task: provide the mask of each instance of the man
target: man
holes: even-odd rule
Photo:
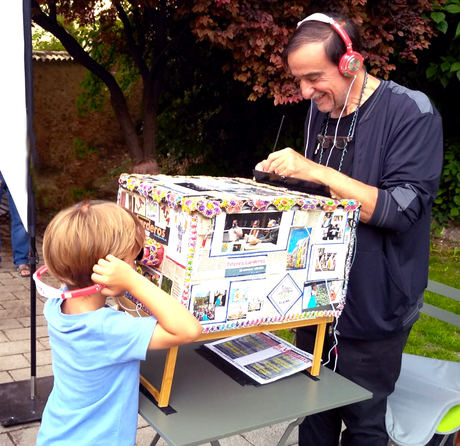
[[[232,223],[232,226],[228,232],[229,241],[232,242],[237,241],[243,237],[243,230],[238,226],[238,222],[235,218]]]
[[[369,75],[363,65],[358,31],[349,20],[335,15],[313,14],[299,23],[283,54],[285,65],[299,81],[303,99],[312,100],[305,127],[305,157],[290,148],[274,152],[257,165],[255,169],[316,182],[328,186],[333,197],[357,199],[361,204],[360,221],[357,230],[357,246],[348,284],[346,305],[337,325],[337,355],[332,362],[337,372],[368,389],[374,394],[372,399],[305,418],[299,430],[299,445],[338,445],[342,422],[346,426],[341,437],[341,445],[370,446],[387,445],[388,439],[385,427],[386,400],[399,376],[402,352],[412,325],[417,320],[427,282],[431,207],[437,192],[442,162],[442,124],[439,114],[424,94]],[[311,350],[311,333],[306,329],[298,330],[298,346]],[[333,345],[333,336],[326,340]]]
[[[272,219],[270,219],[267,224],[267,228],[264,232],[263,237],[262,235],[261,241],[267,243],[271,243],[276,244],[277,242],[279,227],[277,224],[276,220]]]

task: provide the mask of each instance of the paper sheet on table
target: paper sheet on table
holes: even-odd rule
[[[261,332],[252,334],[232,337],[218,340],[204,345],[216,354],[224,359],[260,384],[266,384],[307,369],[312,363],[313,355],[304,351],[299,349],[290,343],[278,337],[270,332]]]

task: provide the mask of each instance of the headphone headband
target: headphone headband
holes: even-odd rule
[[[337,33],[340,36],[346,47],[346,53],[341,58],[339,62],[339,70],[342,75],[349,77],[354,76],[360,69],[363,63],[363,56],[359,53],[353,50],[352,45],[352,41],[342,26],[332,18],[322,13],[314,13],[307,17],[297,23],[297,29],[304,23],[308,21],[317,21],[329,24]]]
[[[99,284],[96,284],[85,288],[68,291],[64,291],[53,287],[43,282],[41,276],[48,271],[48,267],[44,264],[42,267],[38,268],[36,272],[32,275],[35,282],[37,290],[42,297],[51,298],[57,298],[66,299],[76,297],[81,297],[96,293],[102,290],[104,286]]]

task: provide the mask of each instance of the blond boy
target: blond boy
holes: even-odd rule
[[[44,314],[47,320],[53,359],[54,386],[44,411],[36,446],[67,445],[115,445],[126,446],[135,444],[138,405],[139,367],[149,349],[163,349],[193,341],[201,334],[202,327],[190,312],[177,301],[134,270],[135,259],[144,247],[144,230],[135,216],[114,203],[87,201],[62,211],[51,221],[45,232],[43,244],[44,259],[50,273],[71,291],[96,284],[103,285],[102,289],[87,296],[67,299],[48,298],[44,308]],[[153,317],[137,318],[106,306],[106,297],[122,295],[126,290],[152,312]]]

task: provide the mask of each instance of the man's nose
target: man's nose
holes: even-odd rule
[[[310,82],[306,80],[302,79],[300,82],[300,86],[301,94],[304,99],[311,99],[312,95],[313,97],[314,90]]]

